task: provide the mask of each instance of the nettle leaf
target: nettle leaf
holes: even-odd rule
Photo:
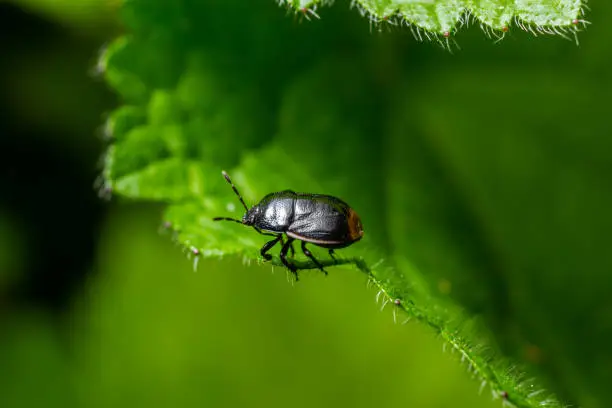
[[[421,68],[401,56],[406,46],[396,35],[373,39],[362,26],[337,13],[326,26],[305,25],[287,17],[274,5],[240,1],[186,2],[133,0],[125,3],[124,12],[131,34],[112,43],[101,58],[107,80],[125,101],[109,118],[105,128],[112,140],[105,159],[104,187],[118,197],[167,203],[163,223],[197,266],[201,257],[241,257],[246,262],[264,262],[258,251],[268,239],[237,223],[212,221],[213,216],[240,218],[245,211],[220,172],[226,169],[250,206],[268,193],[285,189],[335,195],[347,201],[361,216],[367,232],[362,241],[341,251],[336,262],[322,248],[310,248],[328,269],[362,272],[379,291],[379,300],[404,313],[400,320],[415,319],[430,327],[464,361],[471,373],[505,403],[516,407],[564,406],[528,373],[534,372],[566,401],[606,401],[607,388],[595,379],[605,369],[589,370],[598,356],[611,364],[602,344],[587,353],[575,347],[583,333],[572,328],[590,309],[585,306],[552,318],[550,310],[559,310],[573,288],[563,282],[548,286],[560,269],[569,276],[588,252],[580,242],[561,240],[568,235],[561,221],[572,214],[572,206],[560,208],[556,218],[547,217],[547,192],[576,205],[563,189],[588,195],[583,181],[596,176],[582,170],[586,165],[570,154],[583,146],[572,138],[537,139],[542,122],[555,123],[555,116],[576,117],[576,106],[591,106],[573,93],[572,65],[554,78],[542,67],[539,75],[531,64],[519,67],[524,75],[518,78],[505,62],[436,73],[440,61],[423,59]],[[452,30],[467,8],[487,26],[500,29],[517,17],[533,26],[566,27],[581,14],[581,3],[555,2],[387,2],[361,1],[359,5],[378,18],[394,14],[434,33]],[[578,252],[574,258],[567,253],[555,260],[556,248],[571,244]],[[317,269],[298,249],[294,260],[304,269]],[[544,351],[567,352],[562,363],[552,364]],[[605,119],[605,113],[583,108],[579,115]],[[537,307],[542,293],[554,292],[545,308]],[[603,155],[611,147],[585,148],[589,155]],[[269,265],[283,267],[276,250]],[[291,7],[311,7],[314,3],[290,2]],[[538,162],[547,171],[534,180]],[[579,123],[572,126],[572,135],[582,135]],[[504,109],[490,101],[505,97]],[[590,230],[584,226],[574,226],[586,237]],[[468,94],[470,103],[456,103]],[[558,177],[548,186],[544,177]],[[584,137],[596,147],[596,139]],[[534,79],[523,86],[522,78]],[[562,338],[574,339],[570,346]]]
[[[419,38],[436,39],[447,38],[463,25],[469,25],[472,20],[481,25],[486,33],[501,37],[508,31],[513,22],[522,29],[534,33],[543,33],[563,35],[577,32],[580,25],[584,26],[585,22],[581,19],[584,14],[585,2],[580,0],[417,0],[354,0],[353,4],[357,6],[361,13],[375,23],[406,24],[416,29],[415,36]],[[326,0],[279,0],[279,3],[292,9],[308,18],[320,18],[316,11],[318,6],[330,5],[334,1]]]
[[[459,351],[473,372],[492,388],[494,394],[520,406],[536,406],[544,400],[551,401],[548,396],[536,393],[531,399],[516,376],[508,374],[508,366],[494,358],[495,354],[482,333],[473,338],[479,332],[464,316],[449,304],[433,301],[417,270],[403,261],[401,269],[383,258],[392,255],[384,248],[395,235],[389,236],[387,227],[395,224],[384,207],[392,195],[386,194],[385,172],[398,167],[383,158],[386,140],[369,137],[377,128],[377,117],[367,114],[375,109],[376,100],[371,99],[371,86],[354,87],[355,83],[365,84],[369,81],[364,72],[350,71],[350,66],[332,59],[325,61],[287,87],[279,115],[278,133],[268,144],[243,156],[239,165],[229,171],[248,204],[252,204],[269,192],[290,188],[300,191],[324,192],[342,197],[361,212],[364,224],[368,226],[366,237],[358,244],[343,250],[339,262],[332,261],[323,250],[312,249],[324,265],[354,268],[366,274],[380,291],[382,302],[390,302],[431,327],[455,349]],[[188,139],[177,124],[164,123],[157,117],[158,126],[137,126],[126,134],[125,142],[119,142],[109,154],[116,169],[118,162],[131,162],[131,172],[115,172],[123,175],[108,181],[115,192],[124,197],[159,200],[170,203],[164,218],[166,227],[174,230],[176,239],[184,245],[196,262],[201,257],[241,256],[247,261],[262,261],[258,251],[268,239],[241,225],[212,221],[215,216],[241,217],[244,211],[233,192],[219,174],[219,168],[183,156],[184,149],[171,149],[172,145],[185,145]],[[297,262],[301,267],[315,269],[317,265],[297,254]],[[206,150],[208,142],[203,136],[194,151]],[[431,198],[415,191],[417,198],[435,201],[438,197]],[[271,265],[282,266],[279,256],[275,254]],[[141,164],[145,156],[150,160],[148,165]],[[433,235],[440,238],[440,232],[432,231]],[[437,246],[439,251],[447,251],[443,246]],[[183,135],[183,143],[175,140]],[[145,145],[158,146],[148,150]],[[165,113],[161,117],[173,118]],[[429,226],[423,225],[423,233]]]

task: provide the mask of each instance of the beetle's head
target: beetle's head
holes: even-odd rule
[[[242,219],[242,224],[250,226],[255,225],[256,221],[259,216],[260,212],[260,210],[259,206],[255,205],[248,209]]]

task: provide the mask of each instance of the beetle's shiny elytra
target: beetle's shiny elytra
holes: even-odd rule
[[[280,258],[284,265],[297,277],[297,272],[299,268],[287,259],[287,254],[290,249],[294,255],[293,240],[301,241],[301,248],[304,254],[315,263],[322,272],[327,273],[321,264],[306,247],[307,242],[329,250],[329,254],[333,257],[334,249],[344,248],[360,240],[364,233],[361,221],[357,213],[345,202],[335,197],[327,195],[304,193],[297,193],[289,190],[268,194],[258,204],[248,208],[240,194],[227,173],[223,170],[222,175],[230,185],[244,207],[246,212],[241,220],[224,217],[212,218],[216,221],[223,220],[235,222],[252,227],[261,234],[275,237],[262,247],[260,253],[267,261],[273,257],[267,253],[276,243],[281,242]],[[288,237],[284,240],[284,235]]]

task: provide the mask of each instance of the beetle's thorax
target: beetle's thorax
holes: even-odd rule
[[[249,209],[243,218],[243,224],[253,226],[262,230],[277,233],[285,232],[294,219],[294,210],[295,198],[285,192],[271,194],[265,197],[260,202]]]

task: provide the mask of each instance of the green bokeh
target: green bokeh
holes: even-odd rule
[[[149,227],[157,222],[158,213],[139,206],[113,212],[104,231],[97,261],[98,276],[90,280],[84,293],[75,301],[75,308],[57,328],[44,314],[23,311],[4,323],[0,341],[0,359],[4,364],[0,380],[2,407],[129,407],[140,406],[173,407],[179,406],[252,407],[314,406],[393,407],[398,406],[441,407],[456,406],[483,407],[497,406],[486,392],[478,396],[478,384],[471,380],[452,352],[443,352],[442,344],[418,323],[395,321],[390,307],[381,312],[375,302],[375,290],[366,288],[364,278],[354,273],[335,273],[326,278],[313,273],[299,285],[291,286],[285,270],[254,265],[246,267],[237,261],[202,261],[195,272],[180,251]]]
[[[87,364],[83,369],[97,406],[119,406],[127,402],[157,406],[294,406],[298,407],[347,405],[356,407],[410,405],[429,407],[446,407],[460,396],[466,406],[487,406],[488,398],[477,398],[477,384],[470,382],[463,369],[441,351],[442,346],[415,324],[395,325],[390,311],[380,312],[374,303],[375,291],[365,289],[365,279],[355,274],[335,274],[326,279],[315,275],[292,288],[285,270],[253,265],[246,267],[233,259],[225,262],[201,261],[195,273],[190,263],[164,239],[142,227],[156,220],[136,210],[117,214],[109,226],[100,254],[102,275],[92,285],[86,300],[90,303],[88,329],[77,354]],[[429,387],[445,389],[435,395]]]

